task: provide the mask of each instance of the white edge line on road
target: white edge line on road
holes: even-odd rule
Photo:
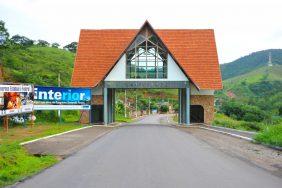
[[[217,130],[210,128],[203,127],[199,127],[199,128],[208,130],[224,134],[232,136],[238,138],[243,139],[249,141],[254,141],[252,140],[254,139],[250,138],[243,136],[235,134],[222,131]]]
[[[211,127],[222,129],[225,130],[223,129],[228,130],[229,130],[238,132],[252,134],[256,134],[257,132],[252,131],[248,131],[235,129],[224,127],[217,126],[211,125]]]
[[[94,126],[86,126],[81,128],[80,128],[67,131],[60,133],[47,136],[43,137],[28,141],[20,143],[20,145],[24,145],[35,142],[41,140],[45,139],[50,138],[61,135],[68,133],[73,132],[84,129],[89,128]]]

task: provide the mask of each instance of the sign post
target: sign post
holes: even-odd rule
[[[4,131],[7,132],[8,132],[8,125],[9,127],[8,122],[9,124],[8,116],[4,116],[3,121]]]

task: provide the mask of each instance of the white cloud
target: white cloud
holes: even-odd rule
[[[245,0],[228,1],[212,0],[214,1],[204,0],[172,0],[168,1],[162,0],[145,0],[141,1],[123,0],[118,0],[114,1],[106,0],[99,1],[87,0],[72,1],[68,0],[0,0],[0,19],[6,21],[9,30],[11,34],[21,34],[29,37],[33,39],[43,39],[53,42],[58,42],[64,45],[72,41],[77,41],[79,36],[79,30],[83,28],[139,28],[147,18],[155,28],[211,28],[215,29],[219,58],[221,63],[228,62],[254,51],[270,48],[281,48],[282,42],[281,31],[282,33],[282,11],[278,9],[282,6],[282,2],[278,0],[249,1]]]

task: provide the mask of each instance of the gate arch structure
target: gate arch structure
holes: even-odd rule
[[[213,120],[214,106],[214,91],[222,88],[222,84],[215,41],[213,30],[209,29],[192,30],[186,29],[154,29],[147,20],[140,29],[81,30],[79,42],[72,77],[72,87],[92,87],[92,99],[91,104],[93,107],[91,114],[84,113],[80,122],[89,123],[95,123],[97,118],[106,125],[115,121],[114,113],[115,95],[115,89],[163,88],[161,89],[171,88],[178,89],[179,105],[179,123],[187,125],[191,123],[190,110],[192,105],[202,105],[204,113],[204,123],[209,123]]]

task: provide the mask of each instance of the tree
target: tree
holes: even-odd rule
[[[5,22],[1,20],[0,21],[0,46],[5,44],[5,43],[8,39],[9,38],[9,34],[7,28],[5,26]]]
[[[37,43],[37,45],[44,47],[45,47],[50,45],[50,43],[44,40],[39,39]]]
[[[56,43],[52,43],[51,47],[56,48],[57,48],[61,45],[59,44],[55,42]]]
[[[30,46],[34,44],[34,41],[24,36],[18,35],[14,35],[13,37],[12,35],[11,41],[15,44],[17,44],[21,46],[26,47]]]
[[[78,42],[77,44],[77,42],[73,42],[63,47],[63,49],[67,50],[71,52],[76,53],[77,47]]]

